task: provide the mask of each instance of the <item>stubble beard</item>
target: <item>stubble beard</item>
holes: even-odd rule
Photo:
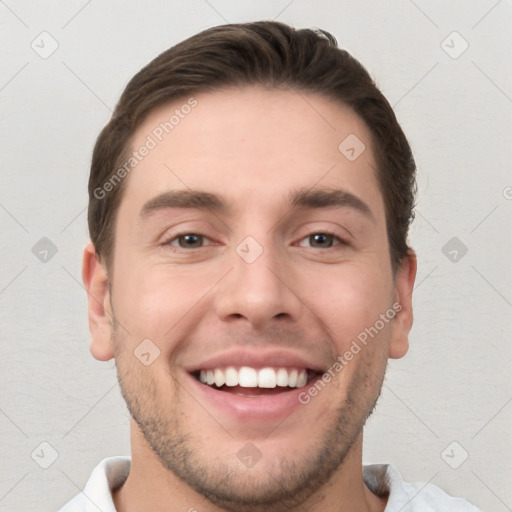
[[[124,341],[118,329],[114,329],[113,340],[119,385],[130,414],[163,467],[221,509],[232,512],[280,512],[286,510],[306,510],[312,503],[303,508],[308,500],[327,483],[344,462],[348,454],[361,433],[367,418],[372,414],[380,394],[386,366],[384,362],[378,376],[365,364],[360,364],[347,389],[346,398],[336,408],[332,418],[322,432],[312,432],[308,439],[322,437],[299,458],[283,458],[272,465],[272,471],[264,470],[258,472],[257,464],[251,471],[249,478],[240,478],[243,471],[241,463],[235,456],[213,459],[207,457],[208,448],[204,446],[184,420],[182,396],[190,396],[185,392],[180,393],[181,386],[169,371],[170,389],[172,396],[172,409],[162,407],[158,402],[158,386],[149,367],[144,367],[127,351],[123,351]],[[373,396],[366,396],[369,387],[372,391]],[[134,361],[128,362],[131,355]]]

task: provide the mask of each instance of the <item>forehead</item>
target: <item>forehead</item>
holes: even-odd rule
[[[130,172],[125,195],[140,206],[142,201],[172,189],[190,189],[214,191],[228,198],[229,202],[247,207],[270,208],[277,199],[288,198],[290,190],[310,189],[316,186],[342,188],[373,205],[377,217],[382,211],[383,205],[375,174],[375,164],[370,133],[363,120],[348,107],[319,95],[291,90],[267,90],[260,87],[248,87],[240,89],[231,88],[189,96],[153,109],[132,137],[131,150],[138,151],[145,147],[150,148]]]

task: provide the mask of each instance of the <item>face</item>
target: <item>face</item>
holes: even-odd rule
[[[195,95],[196,105],[167,133],[154,132],[188,99],[155,109],[138,129],[131,143],[135,151],[152,139],[157,143],[128,175],[116,222],[114,259],[103,301],[115,319],[114,325],[106,321],[93,333],[92,352],[100,360],[115,356],[121,388],[141,438],[156,453],[162,465],[216,504],[229,508],[305,498],[333,476],[354,450],[360,449],[362,426],[378,398],[388,356],[399,357],[407,350],[413,272],[408,264],[392,275],[382,193],[378,188],[370,134],[363,121],[348,108],[316,95],[251,87]]]

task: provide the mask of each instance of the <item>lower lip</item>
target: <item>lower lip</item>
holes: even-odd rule
[[[315,379],[306,386],[301,388],[292,389],[278,394],[273,394],[250,397],[246,397],[227,392],[217,390],[207,385],[203,384],[190,374],[187,374],[198,394],[206,401],[222,412],[240,421],[248,420],[265,422],[278,421],[284,419],[296,409],[302,405],[299,400],[299,396],[302,392],[313,384]]]

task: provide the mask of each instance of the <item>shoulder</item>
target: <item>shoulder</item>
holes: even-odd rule
[[[130,457],[118,456],[104,459],[94,468],[83,490],[70,501],[61,508],[58,512],[85,512],[101,510],[104,512],[115,512],[115,509],[112,498],[112,491],[116,489],[123,484],[127,477],[130,469],[131,461]]]
[[[466,499],[451,496],[440,488],[430,483],[413,483],[405,482],[397,469],[391,465],[370,465],[362,467],[366,485],[377,494],[388,494],[388,503],[384,512],[482,512],[478,508],[470,503]]]

